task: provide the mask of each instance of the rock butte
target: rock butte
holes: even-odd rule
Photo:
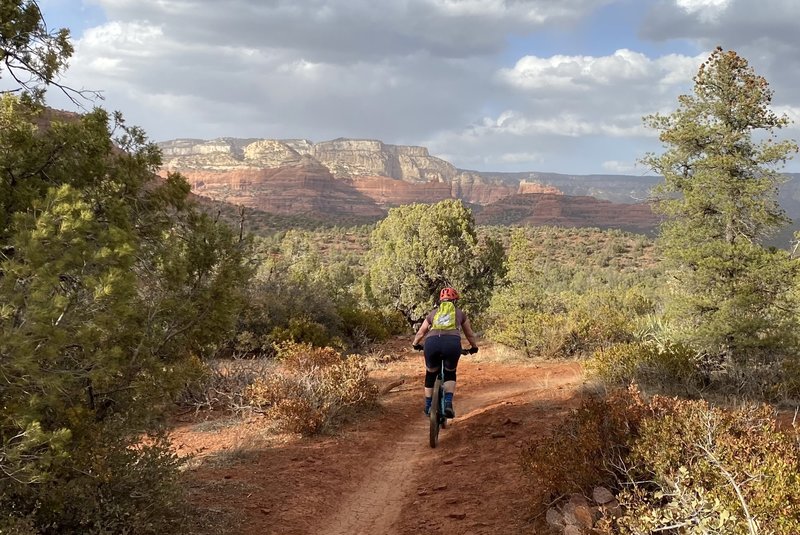
[[[188,180],[195,194],[272,213],[292,215],[302,214],[321,219],[355,216],[381,218],[390,207],[417,202],[432,203],[447,199],[459,199],[476,206],[479,221],[501,223],[612,227],[647,231],[655,227],[656,221],[648,206],[614,203],[587,197],[569,197],[557,187],[519,174],[495,174],[461,170],[444,160],[430,155],[426,147],[393,145],[374,140],[338,139],[317,143],[301,139],[252,139],[223,138],[215,140],[181,139],[159,143],[164,162],[159,174],[178,171]]]

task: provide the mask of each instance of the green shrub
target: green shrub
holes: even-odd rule
[[[492,318],[488,332],[489,336],[495,341],[522,351],[529,357],[537,356],[556,357],[562,352],[566,342],[566,316],[562,314],[554,314],[542,312],[523,310],[510,311],[501,317],[497,316]]]
[[[601,379],[605,384],[618,386],[628,384],[635,380],[640,366],[653,360],[654,348],[639,342],[615,344],[607,348],[600,348],[594,352],[585,365],[586,371],[591,375]]]
[[[408,324],[399,313],[389,313],[376,308],[365,309],[352,305],[343,305],[338,308],[338,313],[341,318],[343,332],[355,347],[362,347],[375,342],[386,340],[389,336],[402,333],[408,328]]]
[[[286,326],[276,326],[270,333],[269,338],[274,343],[291,342],[304,343],[308,343],[318,347],[322,347],[334,344],[340,347],[342,346],[342,342],[333,337],[332,334],[326,326],[313,320],[309,316],[291,317]]]
[[[10,535],[38,535],[38,531],[34,527],[32,518],[22,518],[14,515],[14,511],[7,511],[0,514],[0,533]]]
[[[633,483],[619,497],[625,511],[624,516],[609,524],[617,527],[619,533],[648,533],[664,531],[667,526],[684,525],[683,533],[708,533],[747,534],[757,532],[781,535],[800,534],[800,452],[794,439],[777,430],[773,411],[767,407],[748,407],[732,411],[711,407],[704,401],[689,401],[657,397],[649,404],[653,415],[642,422],[640,433],[631,451],[626,476]]]
[[[73,444],[69,453],[64,452],[50,465],[46,475],[30,486],[11,479],[0,480],[0,510],[12,513],[15,518],[0,519],[0,533],[139,533],[143,534],[186,533],[191,531],[184,526],[189,513],[182,488],[178,479],[179,469],[183,462],[172,450],[166,434],[152,435],[143,441],[133,442],[127,438],[112,438],[114,434],[110,429],[96,435],[97,439],[90,445]]]
[[[667,343],[660,345],[650,342],[627,342],[596,350],[586,364],[586,371],[610,386],[624,386],[633,382],[666,390],[677,388],[689,389],[699,386],[700,377],[698,370],[694,351],[684,345]]]
[[[793,399],[800,399],[800,358],[795,357],[793,358],[787,358],[782,364],[783,370],[782,379],[779,385],[780,393],[781,397]]]

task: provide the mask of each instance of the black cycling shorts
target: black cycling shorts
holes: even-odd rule
[[[445,365],[445,369],[456,370],[461,354],[461,340],[460,336],[446,335],[430,335],[425,338],[424,349],[425,362],[428,369],[439,369],[443,361]]]

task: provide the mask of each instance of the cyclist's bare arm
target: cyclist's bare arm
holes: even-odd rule
[[[469,319],[465,319],[462,325],[463,331],[467,339],[470,343],[472,347],[478,347],[477,340],[474,332],[471,327]]]
[[[429,331],[430,325],[427,318],[426,318],[418,330],[412,343],[412,345],[416,345],[420,344],[425,335]]]

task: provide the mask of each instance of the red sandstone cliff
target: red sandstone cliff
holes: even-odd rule
[[[476,217],[478,224],[497,225],[546,225],[572,227],[584,227],[617,228],[635,232],[651,232],[657,227],[659,220],[648,203],[630,204],[615,203],[586,196],[569,196],[544,193],[527,193],[507,197],[480,209]]]
[[[647,205],[618,204],[589,197],[569,197],[554,186],[528,180],[523,176],[513,180],[500,177],[494,179],[475,172],[459,170],[443,160],[430,156],[426,148],[386,145],[376,140],[354,140],[340,139],[317,144],[304,140],[225,139],[211,140],[178,140],[161,144],[164,155],[163,171],[178,171],[186,177],[197,195],[273,213],[289,215],[305,214],[313,218],[333,221],[341,217],[382,218],[389,207],[418,202],[432,203],[447,199],[458,199],[483,208],[479,209],[476,219],[484,224],[520,224],[600,227],[647,231],[655,227],[656,219]]]
[[[373,200],[359,192],[350,182],[335,179],[327,169],[313,160],[303,159],[292,164],[270,169],[244,168],[229,170],[197,169],[180,169],[181,174],[186,177],[195,194],[268,212],[291,215],[306,214],[322,219],[330,217],[355,216],[380,218],[386,214]]]
[[[518,191],[518,184],[485,179],[476,173],[460,171],[450,163],[430,155],[425,147],[388,145],[376,140],[359,140],[341,139],[315,144],[305,140],[261,140],[224,138],[210,141],[187,139],[160,143],[165,158],[162,172],[177,171],[189,178],[195,192],[215,199],[236,202],[264,210],[288,213],[303,205],[303,200],[289,201],[290,192],[297,190],[294,181],[301,179],[306,183],[300,188],[305,194],[314,196],[313,187],[325,188],[328,202],[343,202],[342,206],[332,211],[348,213],[352,210],[365,210],[359,215],[369,215],[375,211],[366,208],[365,197],[383,208],[415,202],[436,202],[450,197],[474,204],[488,204]],[[340,182],[338,187],[329,184],[332,177]],[[337,195],[330,197],[331,188],[339,188]],[[540,186],[546,191],[558,192],[556,188]],[[536,184],[525,184],[529,188],[536,188]],[[344,185],[350,185],[354,191],[348,190]]]

